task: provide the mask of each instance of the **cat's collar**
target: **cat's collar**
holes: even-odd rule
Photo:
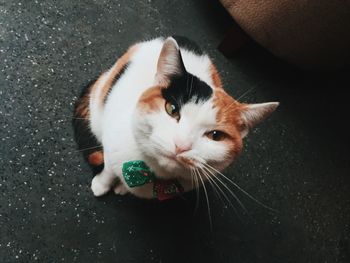
[[[146,184],[153,182],[153,197],[161,201],[173,198],[184,192],[182,185],[177,181],[179,180],[173,179],[165,180],[157,178],[154,172],[148,167],[144,161],[140,160],[133,160],[135,161],[124,162],[122,168],[122,172],[124,179],[126,183],[130,188],[139,187]]]

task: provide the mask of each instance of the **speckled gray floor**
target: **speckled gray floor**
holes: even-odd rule
[[[350,87],[346,72],[330,74],[302,73],[277,60],[257,46],[251,45],[231,60],[227,60],[215,49],[231,20],[215,1],[204,0],[150,0],[146,1],[110,0],[10,1],[0,0],[0,7],[0,121],[1,125],[0,180],[0,262],[181,262],[284,262],[350,262],[350,167],[348,115],[344,87]],[[73,105],[83,85],[108,66],[134,41],[160,35],[183,34],[199,43],[215,60],[230,93],[237,97],[250,90],[242,99],[247,102],[281,100],[281,107],[268,121],[257,128],[245,142],[246,149],[238,161],[226,174],[259,200],[278,210],[278,214],[270,212],[236,191],[249,211],[249,216],[240,211],[237,216],[232,208],[226,206],[210,191],[213,227],[211,232],[203,194],[198,209],[194,214],[195,195],[190,194],[183,199],[157,204],[111,195],[98,199],[94,198],[89,188],[91,173],[74,144],[71,123]]]

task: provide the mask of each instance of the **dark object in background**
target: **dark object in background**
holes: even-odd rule
[[[224,38],[220,44],[218,48],[226,57],[233,57],[239,49],[246,45],[250,40],[249,36],[247,36],[245,32],[241,29],[237,23],[234,23],[231,28],[226,34]]]
[[[221,2],[237,23],[250,37],[277,56],[304,69],[334,69],[349,65],[350,51],[350,0],[343,1],[335,0],[334,1],[324,0],[313,1],[311,0],[268,0],[264,1],[256,0],[220,0]],[[232,50],[236,50],[236,46],[232,46]],[[225,55],[228,54],[226,49]]]

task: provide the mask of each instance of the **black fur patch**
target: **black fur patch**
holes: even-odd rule
[[[198,55],[203,55],[204,53],[200,47],[193,41],[183,36],[179,36],[175,35],[176,36],[172,36],[176,41],[178,43],[179,47],[193,52]]]
[[[181,62],[180,74],[176,74],[170,78],[170,85],[166,88],[162,90],[162,95],[164,99],[170,102],[175,103],[181,108],[181,106],[191,101],[195,103],[208,100],[212,95],[213,91],[211,87],[197,77],[186,71],[181,55],[181,51],[179,51],[178,55]],[[179,46],[191,51],[197,54],[199,53],[203,53],[199,47],[193,42],[187,38],[178,36],[174,36],[174,38],[177,42]]]
[[[181,108],[181,106],[191,101],[197,103],[201,101],[206,101],[212,96],[213,92],[211,87],[201,80],[195,76],[187,72],[185,72],[180,75],[174,76],[171,81],[170,85],[166,88],[162,90],[162,95],[164,99],[170,102],[175,103]]]
[[[104,150],[100,144],[97,140],[94,134],[90,131],[89,120],[83,119],[77,111],[77,106],[83,103],[89,95],[91,86],[95,83],[97,79],[94,79],[87,84],[83,89],[78,100],[75,105],[73,120],[72,122],[74,130],[74,136],[79,150],[83,155],[84,159],[87,161],[90,154],[97,151]],[[96,167],[90,166],[94,174],[100,173],[103,169],[104,165],[103,164]],[[86,105],[87,108],[90,105]]]
[[[110,88],[104,99],[104,103],[106,103],[106,101],[111,91],[113,86],[114,86],[124,73],[129,66],[130,64],[130,62],[129,62],[127,63],[126,63],[114,78]]]

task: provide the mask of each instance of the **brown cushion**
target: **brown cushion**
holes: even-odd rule
[[[342,66],[349,63],[350,55],[350,0],[220,0],[239,25],[256,41],[276,55],[302,67],[307,68],[332,68]]]

